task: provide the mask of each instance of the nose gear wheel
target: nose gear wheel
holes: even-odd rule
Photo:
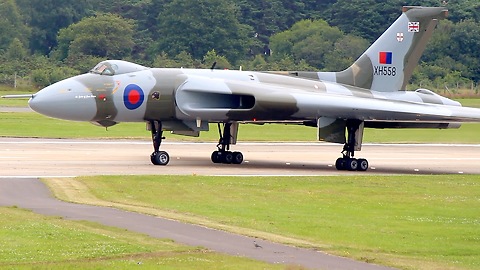
[[[155,165],[166,165],[168,164],[170,159],[168,153],[164,151],[159,151],[151,154],[151,162]]]
[[[160,147],[161,143],[164,138],[163,135],[162,125],[161,121],[154,120],[150,120],[149,123],[152,136],[152,139],[154,150],[150,157],[152,164],[156,165],[160,165],[164,166],[168,164],[170,160],[170,158],[167,152],[158,150],[160,149]]]

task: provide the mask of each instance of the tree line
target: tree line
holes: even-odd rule
[[[337,71],[348,67],[400,14],[402,5],[446,6],[449,10],[449,18],[440,22],[412,79],[412,87],[418,86],[440,88],[446,84],[457,83],[476,85],[480,80],[480,2],[476,0],[451,1],[427,0],[418,1],[386,0],[214,0],[61,0],[0,0],[0,84],[12,84],[12,77],[23,79],[37,87],[45,86],[67,77],[86,72],[103,59],[124,59],[148,66],[209,68],[216,61],[218,68],[237,68],[241,65],[244,70],[304,70]]]

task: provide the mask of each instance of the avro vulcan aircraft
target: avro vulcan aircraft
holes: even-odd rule
[[[299,124],[318,129],[318,140],[343,144],[342,156],[336,161],[336,169],[366,171],[369,165],[366,159],[356,159],[353,154],[361,149],[364,128],[458,128],[460,122],[480,122],[480,109],[462,107],[458,102],[448,99],[428,90],[405,91],[408,82],[438,21],[448,16],[445,7],[403,7],[403,13],[359,58],[352,66],[342,72],[260,72],[233,70],[166,68],[151,68],[120,60],[109,60],[101,62],[88,73],[63,80],[45,88],[30,97],[29,106],[37,112],[52,117],[77,121],[88,121],[107,127],[123,122],[146,122],[152,136],[154,150],[151,156],[151,162],[156,165],[166,165],[169,161],[169,155],[160,149],[164,131],[171,131],[176,134],[198,136],[200,131],[208,131],[210,122],[218,124],[220,137],[217,150],[210,155],[213,163],[240,164],[243,160],[242,152],[230,152],[230,146],[236,143],[239,123],[261,123]]]

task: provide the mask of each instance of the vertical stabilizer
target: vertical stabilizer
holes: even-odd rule
[[[449,11],[444,7],[425,7],[407,6],[403,8],[403,13],[359,58],[354,64],[345,70],[340,72],[317,72],[318,79],[331,81],[363,88],[378,91],[388,92],[393,91],[404,90],[426,46],[439,19],[445,19]]]

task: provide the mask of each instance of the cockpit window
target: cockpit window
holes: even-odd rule
[[[101,65],[97,68],[93,69],[99,72],[100,73],[102,73],[107,67],[107,66],[103,64]]]
[[[111,76],[115,74],[114,70],[113,69],[109,64],[105,62],[102,62],[98,64],[89,72],[101,75],[109,75]]]
[[[136,64],[130,62],[119,60],[109,60],[101,62],[94,67],[90,72],[95,74],[111,76],[116,75],[130,73],[149,69],[147,67]]]

